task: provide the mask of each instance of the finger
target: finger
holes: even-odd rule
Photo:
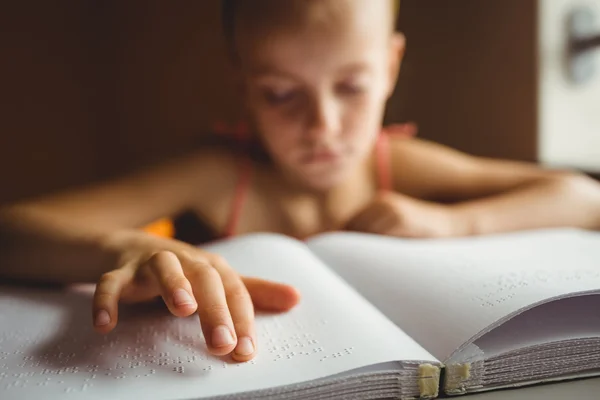
[[[173,315],[184,317],[193,314],[197,308],[197,303],[192,294],[193,293],[191,285],[187,278],[185,277],[181,263],[174,253],[167,251],[162,251],[153,255],[147,262],[145,266],[150,270],[152,276],[157,283],[163,300]]]
[[[107,333],[113,330],[117,323],[118,319],[118,303],[121,292],[124,286],[133,279],[133,271],[129,268],[122,268],[106,273],[100,279],[95,290],[93,300],[93,318],[94,328],[101,333]]]
[[[197,310],[200,317],[201,326],[210,352],[216,355],[225,355],[231,353],[237,343],[237,339],[231,315],[228,306],[224,287],[219,273],[207,260],[194,260],[187,257],[182,257],[181,260],[184,272],[191,284],[194,296],[198,305]]]
[[[380,198],[377,204],[376,212],[372,213],[365,229],[366,232],[383,235],[385,235],[400,224],[401,220],[396,210],[390,207],[385,198]]]
[[[370,204],[369,206],[362,210],[353,217],[348,223],[347,228],[354,231],[365,231],[365,230],[373,216],[377,211],[377,204]]]
[[[250,277],[243,277],[242,280],[248,291],[255,307],[260,310],[282,312],[287,311],[297,305],[301,297],[300,292],[292,286]]]
[[[239,276],[229,265],[225,259],[219,256],[212,256],[211,261],[213,266],[219,273],[221,277],[225,291],[227,301],[237,337],[237,344],[232,354],[233,358],[238,361],[247,361],[254,357],[256,350],[256,339],[254,323],[254,309],[251,298],[246,287]]]
[[[357,215],[355,219],[352,223],[352,230],[363,232],[375,233],[374,227],[374,223],[378,222],[386,217],[385,209],[378,203],[374,203]]]
[[[384,235],[394,228],[396,224],[396,220],[393,215],[391,215],[388,213],[381,213],[381,214],[373,217],[373,219],[365,229],[365,232]]]

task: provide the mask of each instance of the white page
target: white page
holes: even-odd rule
[[[488,358],[500,355],[512,351],[526,352],[521,350],[526,347],[540,345],[545,343],[571,341],[575,344],[580,343],[582,339],[600,339],[600,295],[583,295],[549,302],[524,312],[473,342]]]
[[[89,287],[69,292],[19,289],[0,287],[0,399],[5,400],[71,398],[100,399],[187,399],[253,390],[306,381],[368,365],[396,360],[436,360],[420,347],[335,275],[321,265],[302,243],[269,235],[258,235],[215,245],[209,249],[221,253],[242,273],[292,283],[302,291],[302,303],[290,313],[275,315],[259,315],[257,321],[259,354],[255,360],[242,364],[210,356],[206,353],[197,316],[184,319],[170,318],[162,308],[146,305],[122,309],[118,330],[105,337],[94,333],[91,326]]]
[[[483,237],[431,240],[408,240],[364,234],[336,233],[317,237],[309,242],[309,247],[345,279],[412,337],[439,359],[445,362],[455,350],[496,322],[533,304],[574,292],[597,291],[600,287],[600,234],[576,230],[548,230],[523,232]]]

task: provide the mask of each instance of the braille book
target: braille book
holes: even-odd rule
[[[197,315],[179,319],[168,314],[165,307],[155,304],[121,306],[119,326],[105,337],[93,331],[90,314],[92,286],[75,286],[67,289],[0,286],[0,400],[45,399],[132,399],[179,400],[212,398],[235,399],[398,399],[431,398],[596,375],[600,375],[600,233],[559,229],[532,231],[471,238],[413,240],[345,232],[322,234],[304,242],[272,234],[247,235],[205,246],[208,250],[222,254],[238,272],[293,284],[302,292],[302,302],[290,312],[278,314],[257,313],[258,354],[253,361],[236,364],[228,357],[213,357],[206,350]]]

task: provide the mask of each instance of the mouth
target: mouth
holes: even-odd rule
[[[319,151],[311,152],[305,155],[302,159],[302,163],[307,165],[314,164],[330,164],[338,162],[341,158],[341,152],[337,151],[327,150],[321,150]]]

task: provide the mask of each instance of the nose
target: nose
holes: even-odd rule
[[[314,100],[309,114],[308,133],[309,139],[316,142],[325,142],[335,137],[340,133],[341,127],[341,119],[340,110],[335,101],[326,97],[322,97]]]

